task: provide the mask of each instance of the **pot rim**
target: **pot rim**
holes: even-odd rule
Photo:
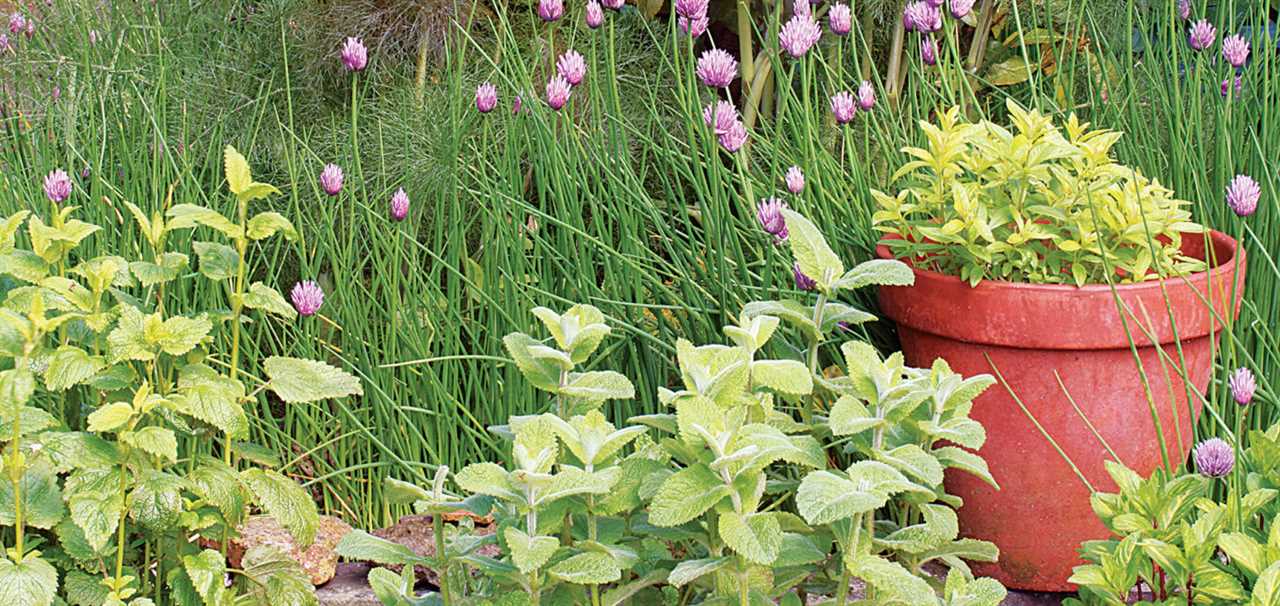
[[[1106,284],[1096,284],[1092,283],[1081,286],[1069,284],[1047,284],[990,279],[984,279],[975,286],[969,286],[967,282],[956,276],[929,269],[919,268],[909,261],[894,256],[884,242],[901,238],[895,235],[881,239],[876,245],[876,257],[882,259],[900,260],[908,265],[917,276],[926,276],[930,281],[960,283],[973,289],[990,288],[1023,290],[1028,291],[1043,291],[1049,293],[1101,293],[1110,294],[1112,289],[1136,291],[1147,289],[1160,289],[1162,284],[1193,282],[1202,281],[1213,275],[1234,270],[1236,254],[1240,257],[1241,274],[1246,266],[1247,253],[1234,238],[1218,230],[1208,230],[1211,241],[1215,244],[1225,245],[1232,254],[1227,258],[1219,260],[1218,264],[1206,270],[1184,275],[1137,282]]]
[[[1236,240],[1221,232],[1211,229],[1207,236],[1184,239],[1184,251],[1200,259],[1207,256],[1205,243],[1211,244],[1219,259],[1217,265],[1204,271],[1135,283],[1092,284],[1081,287],[1068,284],[1040,284],[985,280],[974,286],[958,277],[912,266],[914,286],[885,286],[878,289],[881,313],[903,328],[965,342],[1024,349],[1071,350],[1115,349],[1169,343],[1208,336],[1220,331],[1226,314],[1237,315],[1242,302],[1247,262],[1245,251]],[[877,244],[877,257],[895,259],[883,243]],[[1122,315],[1117,301],[1130,311]],[[1134,318],[1142,318],[1141,328],[1133,324]],[[1210,314],[1209,301],[1215,311]]]

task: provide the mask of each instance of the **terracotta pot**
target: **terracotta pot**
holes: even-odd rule
[[[1236,241],[1220,232],[1211,233],[1217,267],[1188,277],[1116,286],[1115,293],[1128,310],[1123,320],[1110,287],[1101,284],[1082,287],[985,281],[973,288],[956,277],[917,268],[914,287],[881,287],[878,297],[882,314],[896,322],[907,363],[924,368],[941,356],[963,375],[1000,372],[1030,412],[1098,491],[1116,491],[1103,466],[1108,453],[1071,405],[1053,371],[1058,373],[1072,399],[1125,464],[1146,476],[1161,464],[1161,445],[1123,321],[1128,321],[1168,445],[1169,458],[1181,464],[1192,445],[1193,427],[1202,405],[1197,395],[1189,399],[1176,362],[1182,357],[1191,388],[1202,394],[1210,378],[1221,326],[1208,307],[1211,299],[1221,319],[1234,292],[1232,314],[1238,313],[1245,275],[1244,253],[1235,265]],[[1076,550],[1083,541],[1107,538],[1108,532],[1091,511],[1087,488],[1004,387],[997,383],[976,400],[972,416],[986,427],[988,439],[981,452],[1001,490],[997,490],[964,472],[947,473],[946,489],[964,500],[959,516],[963,535],[993,542],[1001,549],[999,563],[975,566],[975,571],[1022,590],[1067,591],[1075,588],[1066,581],[1080,561]],[[1182,250],[1188,255],[1204,259],[1205,238],[1188,237]],[[1162,361],[1155,344],[1138,328],[1139,322],[1174,362]],[[876,251],[881,258],[893,258],[883,244]]]

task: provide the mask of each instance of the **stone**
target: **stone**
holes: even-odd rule
[[[343,562],[338,565],[334,576],[331,581],[316,590],[315,594],[320,606],[381,606],[381,602],[377,598],[367,582],[367,576],[372,567],[365,563]]]
[[[269,515],[250,516],[237,530],[238,536],[232,540],[228,553],[228,563],[235,568],[239,568],[241,557],[251,548],[262,545],[275,547],[286,553],[302,567],[309,577],[313,585],[323,585],[334,577],[338,562],[336,547],[341,538],[352,530],[351,526],[339,519],[331,516],[321,516],[314,541],[307,549],[300,549],[289,532]]]

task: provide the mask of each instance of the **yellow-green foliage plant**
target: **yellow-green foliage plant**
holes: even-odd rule
[[[1187,202],[1175,198],[1172,191],[1133,168],[1115,162],[1111,150],[1122,134],[1107,130],[1092,130],[1072,115],[1061,129],[1037,110],[1027,111],[1011,100],[1006,104],[1012,121],[1011,130],[989,121],[968,122],[955,107],[939,114],[936,124],[920,121],[926,140],[924,147],[906,147],[903,151],[913,157],[892,176],[900,188],[895,196],[872,190],[879,207],[872,217],[876,229],[891,237],[885,242],[896,257],[976,284],[985,279],[1038,283],[1101,284],[1144,280],[1163,275],[1179,275],[1201,270],[1205,264],[1180,253],[1183,236],[1199,237],[1204,228],[1192,221]]]
[[[275,187],[252,181],[247,161],[231,147],[225,153],[227,181],[239,211],[236,221],[200,205],[182,204],[149,215],[133,204],[128,205],[150,250],[145,258],[130,260],[122,256],[78,257],[76,247],[100,228],[72,217],[76,208],[53,203],[47,222],[37,213],[21,211],[0,222],[0,272],[20,283],[6,293],[0,308],[0,434],[5,482],[0,483],[0,527],[12,528],[12,539],[0,561],[0,603],[7,606],[92,605],[150,606],[156,601],[193,606],[244,603],[315,604],[312,586],[302,568],[279,549],[256,546],[243,555],[239,568],[230,569],[223,552],[200,545],[224,543],[254,510],[274,516],[301,546],[312,543],[319,517],[311,494],[266,462],[246,466],[232,452],[255,453],[261,450],[243,442],[251,436],[244,406],[268,390],[289,404],[361,394],[360,382],[345,371],[317,361],[275,356],[261,361],[267,377],[257,377],[243,369],[239,343],[243,311],[256,310],[289,322],[297,313],[275,289],[259,282],[247,285],[247,255],[253,244],[277,234],[294,237],[291,222],[273,211],[249,215],[250,202],[277,193]],[[187,279],[207,279],[225,289],[229,311],[216,302],[184,314],[166,306],[165,285]],[[195,242],[199,271],[187,272],[188,255],[166,248],[173,231],[205,227],[229,242]],[[202,445],[222,435],[221,458]]]

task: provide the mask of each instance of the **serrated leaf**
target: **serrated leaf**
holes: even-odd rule
[[[87,417],[87,429],[91,432],[99,433],[115,431],[125,426],[133,416],[134,412],[131,405],[125,402],[113,402],[101,406]]]
[[[978,455],[954,446],[949,446],[933,449],[932,454],[945,467],[959,469],[974,475],[998,490],[998,484],[991,474],[986,462]]]
[[[899,564],[874,555],[850,553],[845,558],[845,565],[855,577],[860,578],[880,591],[887,593],[902,603],[911,606],[936,606],[938,600],[933,590],[925,580],[913,574]]]
[[[829,524],[839,520],[857,516],[885,505],[889,496],[877,490],[860,489],[858,483],[824,470],[812,472],[806,475],[801,482],[796,495],[796,504],[799,512],[809,524],[816,526]]]
[[[806,365],[796,360],[758,360],[750,363],[751,380],[753,387],[764,387],[780,393],[792,395],[806,395],[812,392],[812,378]]]
[[[454,479],[459,487],[468,492],[487,495],[509,500],[519,500],[523,497],[514,490],[508,478],[508,472],[497,464],[485,462],[469,465],[458,472]]]
[[[884,420],[874,416],[870,412],[858,399],[848,395],[841,395],[831,409],[829,419],[829,426],[833,435],[838,436],[855,435],[867,430],[884,424]]]
[[[635,391],[633,384],[623,374],[613,371],[593,371],[581,373],[571,373],[565,385],[559,389],[559,393],[568,397],[577,398],[590,402],[601,402],[613,399],[634,399]]]
[[[176,316],[164,320],[157,331],[148,330],[147,338],[149,342],[155,343],[159,349],[172,356],[180,356],[189,352],[202,341],[212,328],[211,322],[203,316],[192,318],[181,316]],[[152,328],[144,324],[148,329]]]
[[[695,519],[729,495],[729,489],[711,469],[702,463],[686,468],[667,478],[653,499],[650,508],[649,522],[657,526],[676,526]]]
[[[297,239],[297,232],[289,220],[277,212],[267,211],[258,214],[248,220],[246,228],[249,239],[254,240],[259,240],[267,238],[277,233],[282,233],[286,239],[291,241]]]
[[[289,320],[297,318],[297,312],[291,304],[276,290],[260,282],[254,282],[249,288],[248,292],[244,294],[242,301],[245,307],[262,310]]]
[[[610,583],[621,579],[621,570],[613,558],[604,553],[594,552],[584,552],[559,562],[547,570],[550,575],[562,581],[583,585]]]
[[[219,605],[223,603],[222,597],[226,590],[224,583],[226,572],[226,565],[223,556],[218,552],[211,549],[207,549],[197,554],[182,557],[183,566],[190,581],[197,594],[203,599],[205,604],[211,606]]]
[[[237,523],[244,512],[247,502],[245,490],[238,473],[220,460],[207,457],[202,457],[197,466],[186,475],[194,492],[208,503],[218,508],[225,518]]]
[[[778,556],[782,543],[782,531],[777,519],[770,513],[757,513],[744,516],[731,511],[720,515],[718,528],[720,536],[731,549],[753,563],[764,566],[770,566]]]
[[[803,273],[813,279],[824,292],[829,291],[834,281],[845,272],[842,260],[832,250],[816,226],[801,214],[789,209],[781,210],[789,233],[788,241],[793,254]]]
[[[370,534],[362,530],[356,529],[343,536],[336,547],[337,554],[351,560],[376,563],[386,565],[412,565],[416,563],[422,563],[424,559],[406,546]]]
[[[253,468],[241,472],[241,478],[255,496],[257,502],[262,509],[291,533],[300,546],[309,546],[313,541],[319,520],[316,506],[309,493],[293,480],[274,471]]]
[[[52,528],[64,518],[66,511],[56,477],[51,471],[37,467],[28,467],[24,472],[20,482],[25,526],[46,530]],[[15,524],[15,499],[14,486],[6,471],[5,477],[0,483],[0,526],[11,527]]]
[[[514,360],[519,370],[532,385],[544,391],[556,392],[559,388],[561,369],[554,361],[533,355],[530,350],[535,347],[541,347],[542,343],[523,333],[510,333],[503,338],[504,346],[507,352]]]
[[[677,588],[681,587],[699,578],[721,569],[734,560],[730,557],[726,557],[699,559],[695,560],[684,560],[675,567],[668,576],[668,583]]]
[[[178,391],[170,397],[171,402],[182,413],[214,426],[234,439],[245,439],[248,435],[248,419],[239,402],[244,395],[244,388],[240,382],[221,375],[209,367],[202,364],[189,364],[182,369],[179,376]]]
[[[144,474],[137,482],[129,497],[129,516],[133,521],[154,532],[162,532],[174,529],[183,510],[182,490],[186,487],[186,482],[180,477],[165,472],[151,471]]]
[[[216,211],[200,206],[192,204],[181,204],[171,207],[165,214],[169,218],[168,229],[177,229],[192,228],[203,225],[214,229],[233,239],[240,238],[242,234],[240,227]]]
[[[885,259],[873,259],[859,264],[843,275],[836,283],[837,288],[849,290],[872,285],[893,286],[910,286],[914,284],[914,273],[910,267],[901,261]]]
[[[504,537],[511,552],[512,560],[520,571],[524,574],[530,574],[544,566],[560,546],[559,540],[555,537],[549,536],[531,536],[514,527],[507,527],[504,532]]]
[[[121,442],[137,448],[150,455],[164,459],[171,463],[177,463],[177,447],[176,436],[172,430],[158,426],[147,426],[131,432],[121,433],[120,438]]]
[[[58,572],[52,565],[35,555],[29,554],[21,562],[15,563],[0,557],[0,604],[7,606],[49,606],[54,603],[58,586]]]
[[[124,503],[121,494],[85,490],[87,491],[70,492],[69,506],[71,518],[82,531],[87,542],[95,550],[101,550],[114,533],[118,525],[121,513],[124,509]],[[113,475],[121,473],[117,471]]]
[[[228,144],[224,149],[224,171],[229,189],[233,194],[239,194],[249,187],[253,182],[249,165],[245,157],[232,146]]]
[[[236,276],[239,260],[239,256],[235,249],[228,245],[214,242],[197,241],[192,243],[193,249],[198,256],[200,273],[213,280],[217,281],[230,279]]]
[[[943,477],[943,467],[935,457],[914,444],[906,444],[887,451],[879,451],[875,453],[876,459],[891,465],[909,476],[917,479],[929,486],[936,486],[942,483]]]
[[[101,356],[91,356],[85,351],[70,345],[65,345],[60,347],[50,356],[47,368],[44,375],[46,388],[52,391],[62,391],[80,383],[92,377],[107,365],[106,360]]]
[[[134,261],[129,264],[129,268],[132,273],[144,287],[148,287],[169,282],[177,278],[188,262],[188,258],[185,254],[173,252],[166,252],[161,255],[157,262],[147,261]]]
[[[353,395],[363,395],[362,387],[358,379],[346,371],[318,361],[295,358],[272,356],[263,361],[263,368],[269,379],[269,388],[286,402],[293,403],[310,402]]]
[[[71,606],[101,606],[107,602],[110,590],[102,583],[102,577],[90,575],[78,570],[67,571],[64,581],[64,591],[66,595],[67,603]]]

